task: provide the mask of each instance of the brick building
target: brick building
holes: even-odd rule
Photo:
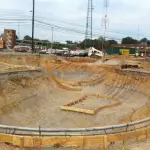
[[[4,34],[3,39],[5,43],[5,47],[9,49],[12,49],[16,44],[16,31],[11,29],[4,29]]]

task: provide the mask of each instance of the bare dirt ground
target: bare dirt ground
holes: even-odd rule
[[[0,73],[12,71],[23,70],[30,70],[28,69],[33,70],[38,68],[33,66],[31,66],[33,67],[29,66],[25,65],[27,66],[23,65],[25,66],[19,65],[14,65],[2,62],[0,62]]]
[[[125,87],[124,81],[130,82],[131,78],[125,75],[123,79],[119,75],[115,75],[115,80],[113,86],[106,86],[105,80],[106,81],[111,78],[111,71],[106,67],[103,72],[108,72],[107,76],[105,77],[103,81],[92,84],[87,83],[82,85],[75,86],[72,88],[78,87],[82,88],[82,91],[74,91],[63,89],[54,81],[52,80],[50,75],[46,68],[42,75],[38,76],[35,75],[21,76],[10,78],[1,79],[0,82],[0,124],[21,126],[32,127],[58,128],[75,128],[77,127],[82,128],[97,126],[102,126],[115,124],[119,124],[121,119],[127,114],[141,107],[149,101],[149,95],[142,92],[138,88],[139,83],[135,86],[138,90],[131,90],[133,87],[133,82]],[[61,110],[60,107],[63,105],[76,100],[82,97],[86,93],[95,93],[102,94],[111,95],[121,100],[121,105],[113,108],[105,109],[92,116],[85,114]],[[77,68],[72,66],[69,70],[60,70],[54,66],[53,71],[55,77],[63,79],[64,81],[68,80],[73,81],[92,80],[99,77],[102,78],[101,75],[102,75],[101,70],[91,71],[93,68],[90,64],[88,69],[83,66]],[[84,103],[84,107],[91,108],[112,103],[109,101],[103,101],[103,99],[93,97],[84,102]],[[35,67],[29,67],[21,66],[14,67],[11,65],[0,64],[0,72],[5,72],[24,69],[32,69]],[[149,147],[149,142],[144,146],[139,143],[139,145],[133,144],[124,150],[128,150],[137,148],[137,150],[146,149]],[[111,60],[108,64],[119,65],[124,61],[116,60]],[[57,64],[60,69],[62,64]],[[92,63],[97,66],[100,63]],[[81,66],[78,62],[77,66]],[[76,107],[83,106],[82,104]],[[66,82],[65,86],[68,86]],[[135,64],[139,62],[135,62]]]
[[[121,117],[128,113],[134,109],[138,108],[147,102],[148,98],[145,94],[134,92],[131,97],[130,90],[126,90],[126,92],[120,93],[121,100],[122,104],[118,107],[102,110],[104,111],[99,111],[96,115],[92,116],[73,112],[61,111],[60,107],[65,104],[75,100],[79,98],[88,92],[103,93],[108,92],[108,90],[113,90],[107,88],[103,85],[89,86],[83,87],[83,90],[78,92],[72,91],[67,91],[58,87],[55,83],[46,76],[44,77],[42,76],[37,78],[35,77],[20,78],[14,79],[9,79],[5,81],[5,85],[1,84],[3,91],[3,95],[4,96],[0,97],[1,101],[1,105],[2,109],[1,110],[2,116],[0,119],[0,123],[3,124],[16,125],[23,126],[36,127],[40,126],[45,127],[62,127],[66,128],[73,127],[85,127],[100,126],[114,124],[118,124]],[[99,102],[99,98],[87,101],[85,101],[85,105],[88,107],[98,106],[103,105]],[[116,92],[120,92],[116,88]],[[17,101],[19,103],[13,103]],[[113,91],[114,94],[114,88]]]

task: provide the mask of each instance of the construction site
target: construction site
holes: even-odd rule
[[[78,57],[65,59],[54,55],[50,55],[10,54],[0,53],[0,111],[1,115],[0,122],[0,140],[2,149],[29,149],[27,148],[36,149],[81,149],[85,150],[92,149],[111,149],[118,150],[123,149],[128,150],[133,149],[140,150],[149,148],[150,121],[149,117],[150,113],[149,74],[149,62],[132,56],[121,56],[117,55],[110,56],[106,56],[107,60],[104,64],[99,59],[91,58],[80,58]]]
[[[2,24],[9,26],[4,26],[0,38],[0,150],[150,150],[150,41],[146,38],[143,25],[143,35],[140,30],[140,25],[138,25],[138,33],[135,35],[129,32],[136,30],[136,16],[127,17],[133,13],[127,15],[127,3],[113,2],[110,16],[115,20],[113,25],[109,23],[109,1],[105,0],[100,3],[87,0],[88,8],[85,3],[69,1],[63,2],[43,2],[37,1],[35,6],[35,0],[20,4],[14,1],[11,5],[11,1],[3,6],[9,9],[13,7],[13,12],[4,13],[0,12]],[[98,28],[99,24],[97,24],[100,14],[102,18],[100,30]],[[119,16],[115,8],[117,6],[122,14]],[[132,4],[128,2],[131,9],[137,2]],[[85,20],[86,22],[86,29],[82,24]],[[33,6],[32,10],[25,10],[27,8],[31,9],[31,5]],[[24,9],[24,14],[18,13]],[[70,17],[70,23],[65,19]],[[86,7],[86,20],[84,14]],[[19,10],[14,13],[14,8]],[[44,7],[44,13],[40,10]],[[139,7],[138,11],[142,13],[142,11]],[[118,30],[124,28],[124,32]],[[123,17],[128,20],[122,21]],[[130,26],[129,22],[135,23]],[[98,7],[94,9],[95,3]],[[13,3],[18,5],[13,6]],[[127,34],[127,37],[122,36]],[[146,9],[147,7],[141,7]]]

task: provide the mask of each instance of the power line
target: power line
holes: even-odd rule
[[[36,22],[41,24],[43,29],[46,28],[47,30],[51,30],[51,27],[54,27],[56,32],[57,29],[57,31],[59,30],[63,31],[62,30],[66,32],[69,32],[79,34],[84,35],[84,31],[81,31],[68,28],[57,26],[53,24],[51,24],[44,22],[36,20],[35,19]],[[110,39],[121,40],[121,39],[113,37],[107,36],[105,37],[108,39]],[[94,34],[92,35],[96,37],[97,37],[101,36],[100,35],[96,33]]]
[[[71,32],[69,33],[74,33],[80,35],[78,34],[83,35],[85,35],[85,32],[82,30],[78,30],[73,28],[69,28],[61,26],[60,26],[46,22],[38,20],[35,20],[36,25],[38,23],[44,25],[46,27],[51,27],[49,28],[53,27],[56,29],[54,30],[64,31],[68,33]],[[4,25],[6,24],[10,25],[10,24],[18,26],[18,20],[19,20],[20,24],[20,26],[27,25],[29,25],[31,23],[31,19],[19,19],[19,18],[15,19],[12,19],[8,18],[10,19],[5,19],[2,23],[1,21],[0,24],[3,23]],[[110,36],[106,36],[107,39],[121,40],[121,38],[112,37]],[[100,36],[100,33],[94,32],[93,31],[93,36],[98,37]],[[0,20],[4,20],[2,19],[0,19]]]
[[[113,33],[122,35],[133,36],[137,37],[137,33],[134,33],[136,34],[121,31],[117,30],[109,30],[108,28],[107,32],[109,33]],[[6,21],[10,20],[11,22],[11,20],[19,22],[17,21],[31,21],[31,19],[30,18],[28,19],[22,19],[23,16],[19,16],[22,18],[6,18],[2,19],[2,17],[0,20],[5,21]],[[57,20],[53,19],[57,22],[64,23],[70,25],[76,26],[84,28],[86,26],[79,24],[66,22],[64,21]],[[99,29],[93,28],[93,31],[103,31],[104,33],[104,29]],[[142,37],[149,37],[150,39],[150,36],[146,35],[148,36],[140,34],[139,36]],[[36,18],[42,19],[42,18],[35,15]],[[52,20],[50,20],[43,18],[44,19],[52,22],[53,18]],[[39,21],[43,21],[45,20],[41,20]],[[31,17],[32,16],[27,16],[30,17]]]
[[[55,29],[62,29],[62,30],[74,32],[79,33],[85,34],[84,31],[82,31],[74,29],[64,27],[52,24],[48,23],[43,21],[35,20],[35,22],[46,25],[46,26],[51,27],[55,27]]]

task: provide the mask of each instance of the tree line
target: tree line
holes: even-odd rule
[[[112,44],[118,44],[118,41],[114,40],[106,40],[102,37],[97,38],[99,39],[89,40],[91,39],[86,39],[81,42],[74,42],[70,40],[67,40],[65,45],[65,43],[55,42],[53,42],[53,48],[56,49],[63,49],[61,48],[66,47],[72,49],[76,49],[76,47],[77,47],[81,49],[85,49],[91,47],[95,47],[93,48],[99,49],[111,47]],[[120,45],[121,44],[136,44],[145,43],[150,44],[150,40],[149,40],[146,38],[142,38],[142,39],[138,41],[138,40],[128,36],[129,37],[122,38]],[[51,42],[48,40],[46,40],[34,39],[36,45],[38,46],[42,46],[47,48],[51,48]],[[25,41],[23,43],[31,44],[31,42],[32,38],[30,36],[26,35],[23,40]]]

